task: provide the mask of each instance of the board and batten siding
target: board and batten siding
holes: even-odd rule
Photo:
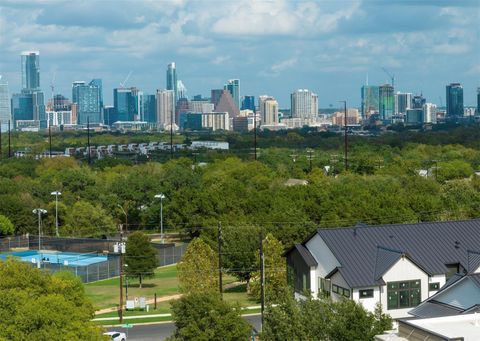
[[[385,283],[406,281],[421,280],[421,301],[423,301],[429,297],[428,285],[429,283],[429,276],[422,270],[407,258],[402,256],[390,269],[386,271],[382,277]],[[381,286],[381,302],[383,310],[395,319],[400,318],[409,317],[408,311],[413,308],[395,309],[388,310],[387,299],[387,286]]]

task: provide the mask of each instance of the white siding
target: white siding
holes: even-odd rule
[[[363,305],[363,307],[367,310],[371,312],[374,312],[377,302],[380,302],[380,288],[381,287],[378,286],[374,287],[368,287],[356,289],[353,290],[353,295],[352,299],[357,302]],[[359,291],[365,289],[373,289],[373,297],[371,298],[364,298],[360,299],[359,296]],[[381,307],[384,311],[387,308],[384,306]]]
[[[428,296],[428,290],[429,276],[409,260],[405,257],[401,257],[382,277],[386,283],[391,282],[404,281],[417,280],[421,280],[421,301],[424,301]],[[386,286],[382,286],[381,291],[381,303],[384,310],[386,312],[393,318],[398,318],[409,317],[408,312],[412,308],[388,310],[387,299],[387,290]]]
[[[351,289],[344,279],[342,275],[338,272],[336,272],[331,278],[331,284],[332,286],[335,285],[342,287],[351,291]],[[345,297],[345,296],[337,294],[333,292],[331,292],[331,296],[333,301],[338,301],[340,298]],[[350,296],[351,298],[351,294],[350,292]]]
[[[439,288],[442,288],[446,281],[446,276],[444,275],[435,275],[429,278],[429,283],[440,283]],[[428,297],[430,297],[437,293],[439,291],[429,291],[428,293]]]
[[[316,270],[316,277],[321,277],[323,278],[340,264],[328,247],[321,237],[317,234],[306,243],[306,247],[310,252],[318,263]]]

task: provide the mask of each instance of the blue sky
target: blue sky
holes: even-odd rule
[[[209,95],[211,88],[221,88],[229,78],[241,78],[241,95],[269,94],[276,97],[282,108],[289,108],[289,93],[298,88],[307,88],[319,94],[319,107],[338,106],[338,100],[346,99],[351,107],[360,105],[360,90],[368,73],[369,84],[381,84],[389,80],[382,67],[396,75],[396,90],[424,94],[429,102],[445,103],[445,84],[460,81],[464,87],[465,105],[476,105],[476,89],[480,84],[480,0],[407,0],[265,1],[190,1],[186,0],[154,1],[78,1],[40,0],[36,1],[2,0],[0,4],[0,73],[9,81],[11,93],[20,91],[20,53],[25,50],[40,50],[41,85],[49,95],[52,76],[56,74],[55,86],[58,91],[71,98],[71,83],[75,80],[103,79],[105,103],[112,104],[112,90],[132,71],[127,86],[136,86],[150,93],[165,86],[166,64],[174,60],[177,64],[178,76],[187,87],[189,96],[196,94]]]

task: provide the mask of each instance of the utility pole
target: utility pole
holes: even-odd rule
[[[91,156],[90,139],[90,132],[89,121],[89,117],[87,117],[87,136],[88,154],[88,163],[90,166],[91,162]]]
[[[51,127],[49,124],[49,157],[52,158],[52,140],[51,131]]]
[[[259,329],[263,330],[264,323],[264,319],[265,297],[265,262],[263,250],[263,229],[261,229],[260,236],[260,255],[260,269],[261,291],[261,328]]]
[[[123,249],[124,251],[123,242],[123,228],[121,223],[120,226],[120,242],[118,246],[119,248],[120,258],[119,263],[120,267],[119,272],[119,283],[120,287],[119,288],[120,292],[119,311],[119,322],[122,323],[123,321]]]
[[[11,132],[10,119],[8,122],[8,158],[12,157],[11,156]]]
[[[345,167],[345,171],[348,171],[348,135],[347,116],[347,110],[346,101],[338,101],[344,104],[344,147]]]
[[[256,113],[254,113],[254,159],[256,162],[257,158],[257,130],[256,117]]]
[[[221,224],[219,221],[218,226],[217,240],[218,246],[218,264],[219,274],[218,272],[219,278],[219,290],[221,298],[223,299],[223,292],[222,273],[222,256],[221,258],[222,253],[221,246],[222,246],[221,233]]]

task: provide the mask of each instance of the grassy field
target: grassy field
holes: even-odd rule
[[[143,280],[143,288],[139,288],[138,280],[129,280],[128,291],[129,298],[144,296],[148,300],[154,298],[155,292],[158,298],[179,294],[176,264],[159,268],[155,272],[154,278]],[[85,284],[87,296],[94,302],[95,309],[98,310],[117,306],[119,301],[119,278],[114,278],[106,280]],[[243,307],[257,305],[256,301],[250,299],[246,292],[246,284],[242,284],[232,288],[226,289],[224,293],[224,299],[229,302],[237,302]],[[153,304],[150,304],[150,314],[170,313],[170,302],[158,302],[156,311],[153,308]],[[237,281],[233,276],[225,275],[222,282],[227,285]],[[134,315],[145,314],[145,312],[132,311],[127,313],[127,315]],[[101,317],[106,317],[115,316],[116,312],[102,315]]]

